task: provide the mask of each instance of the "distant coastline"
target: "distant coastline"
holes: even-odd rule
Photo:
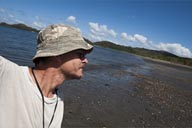
[[[143,48],[135,48],[127,46],[118,45],[112,42],[107,41],[93,42],[92,42],[86,38],[84,38],[87,42],[93,45],[97,45],[105,48],[109,48],[117,50],[126,52],[137,55],[144,57],[153,58],[151,59],[157,60],[161,60],[169,62],[178,64],[185,65],[192,67],[192,59],[190,58],[186,58],[180,57],[168,52],[164,51],[151,50]],[[38,32],[40,31],[36,29],[28,26],[24,24],[19,23],[17,24],[10,24],[2,22],[1,24],[0,22],[0,26],[5,26],[9,27],[16,28],[33,32]]]
[[[1,24],[0,22],[0,26],[3,26],[15,28],[25,30],[33,32],[38,32],[40,31],[36,29],[28,26],[24,24],[19,23],[17,24],[10,24],[3,22]]]
[[[151,50],[143,48],[135,48],[127,46],[118,45],[113,43],[114,42],[105,41],[101,41],[99,42],[95,42],[94,45],[97,45],[102,47],[109,48],[117,50],[126,52],[137,55],[144,57],[146,57],[150,58],[154,60],[161,60],[169,62],[178,64],[185,65],[192,67],[192,59],[190,58],[186,58],[180,57],[168,52],[164,51]]]

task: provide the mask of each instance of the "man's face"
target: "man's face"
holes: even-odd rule
[[[86,57],[85,58],[86,52],[83,50],[76,50],[74,51],[73,51],[69,53],[65,54],[61,56],[62,62],[62,66],[61,64],[60,68],[66,80],[67,79],[80,79],[83,75],[83,69],[86,63],[87,65],[88,61]]]

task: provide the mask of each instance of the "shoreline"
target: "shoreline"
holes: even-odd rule
[[[175,67],[178,68],[178,67],[183,68],[187,68],[191,70],[192,70],[192,67],[190,66],[177,63],[175,63],[167,61],[157,59],[153,59],[153,58],[138,56],[144,59],[146,61],[155,63],[159,64],[163,64],[169,66]]]

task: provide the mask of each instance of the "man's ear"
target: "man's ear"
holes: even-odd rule
[[[62,64],[62,60],[61,56],[53,56],[55,57],[51,57],[50,60],[52,66],[54,67],[58,67]]]

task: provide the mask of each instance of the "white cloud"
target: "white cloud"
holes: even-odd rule
[[[11,14],[9,14],[10,19],[11,18],[13,18],[15,17]]]
[[[34,27],[39,29],[40,28],[46,27],[45,26],[44,21],[41,17],[37,16],[27,16],[29,15],[24,13],[26,12],[19,10],[7,10],[0,8],[0,19],[1,19],[6,22],[9,23],[13,24],[16,23],[22,23],[29,26]]]
[[[114,37],[116,37],[117,34],[114,30],[110,29],[109,32],[109,34],[113,36]]]
[[[8,20],[8,16],[7,18],[6,13],[4,9],[2,8],[0,8],[0,22],[7,22]]]
[[[95,41],[102,40],[100,39],[105,40],[106,40],[106,39],[111,37],[115,38],[117,35],[117,33],[112,29],[108,29],[107,25],[100,25],[97,23],[89,22],[90,31],[91,33],[90,32],[90,37],[94,39]]]
[[[17,13],[17,11],[13,11],[1,8],[0,9],[0,18],[4,19],[3,20],[3,22],[12,23],[10,24],[15,23],[25,23],[20,20],[21,18],[21,16],[20,15],[16,15]]]
[[[124,39],[122,40],[132,42],[139,43],[140,47],[146,48],[149,49],[161,50],[169,52],[179,56],[184,57],[192,58],[192,52],[187,48],[178,43],[161,43],[157,44],[152,42],[153,41],[148,40],[147,37],[144,36],[139,34],[129,35],[127,33],[123,32],[122,34],[121,32],[121,39]]]
[[[44,24],[40,22],[34,21],[32,24],[33,27],[40,29],[46,26],[44,25],[46,24]]]
[[[102,41],[102,38],[98,36],[96,36],[92,34],[90,34],[89,37],[94,41]]]
[[[123,32],[122,34],[121,32],[121,39],[125,40],[126,41],[136,42],[140,43],[146,47],[151,47],[151,41],[147,39],[148,38],[144,36],[139,34],[129,35],[127,33]]]
[[[67,19],[67,21],[71,23],[76,24],[76,17],[72,16],[69,16]]]
[[[143,35],[135,34],[134,36],[135,40],[144,44],[147,44],[148,43],[148,39],[144,36]]]
[[[19,23],[23,23],[24,25],[24,22],[20,20],[16,19],[15,18],[15,22]]]
[[[189,49],[185,47],[180,44],[176,43],[159,43],[157,46],[158,49],[161,50],[167,51],[174,54],[179,56],[184,57],[192,58],[192,54],[190,50]]]
[[[41,29],[45,27],[47,25],[45,24],[46,22],[42,17],[38,16],[34,16],[35,18],[34,17],[35,20],[31,23],[30,23],[32,27],[34,27],[38,29]]]
[[[132,36],[130,35],[126,35],[128,34],[124,32],[122,33],[121,34],[121,38],[124,40],[130,41],[134,42],[135,40],[136,39]]]

